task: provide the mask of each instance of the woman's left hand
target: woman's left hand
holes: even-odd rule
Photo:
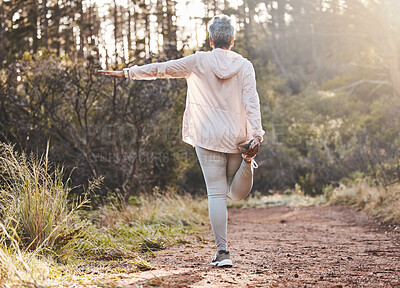
[[[256,146],[260,146],[260,141],[259,137],[255,137],[254,136],[253,141],[251,144],[250,149],[252,149],[256,147]]]

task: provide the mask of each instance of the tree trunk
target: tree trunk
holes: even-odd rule
[[[78,58],[81,59],[84,57],[84,37],[85,39],[84,32],[84,20],[83,5],[82,1],[78,1],[78,9],[80,16],[78,21],[79,31],[80,34],[79,35],[80,40],[79,45]]]
[[[118,34],[119,30],[118,19],[118,7],[116,1],[116,0],[113,1],[114,5],[113,17],[114,19],[114,40],[115,44],[114,48],[115,58],[115,62],[116,68],[118,65]]]
[[[213,0],[213,13],[214,15],[213,16],[217,15],[218,9],[218,0]]]
[[[150,55],[151,51],[151,33],[150,28],[149,13],[147,9],[144,16],[145,18],[146,40],[145,40],[147,45],[147,49],[145,49],[146,51],[146,55]]]
[[[133,49],[132,44],[132,34],[131,23],[132,19],[131,8],[131,0],[128,0],[128,7],[127,5],[128,13],[128,24],[127,22],[128,28],[128,62],[131,62],[131,50]]]
[[[48,11],[47,6],[47,0],[43,0],[42,3],[42,9],[40,18],[41,42],[41,46],[47,49],[49,48],[48,45],[48,24],[47,15]]]
[[[3,67],[3,63],[6,58],[6,47],[5,26],[5,19],[4,12],[5,14],[3,0],[0,0],[0,69],[4,68]]]

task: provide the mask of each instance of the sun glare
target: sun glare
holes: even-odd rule
[[[203,20],[206,15],[206,8],[202,0],[177,0],[176,9],[176,25],[178,26],[177,33],[177,38],[178,49],[181,49],[185,42],[190,48],[195,48],[201,46],[204,42],[207,36],[207,32]],[[100,34],[104,41],[100,41],[105,44],[99,45],[100,53],[103,59],[106,52],[110,57],[115,49],[114,36],[114,26],[110,19],[113,17],[102,17],[110,14],[110,8],[114,4],[114,0],[98,0],[96,2],[101,19],[108,19],[102,21]],[[147,33],[151,33],[150,42],[150,52],[157,53],[159,45],[162,45],[162,37],[158,36],[156,19],[150,18],[150,31],[145,31],[140,28],[137,32],[138,37],[144,37]],[[243,4],[243,1],[230,1],[229,4],[233,9]],[[127,6],[127,0],[115,0],[116,4],[122,6]],[[91,4],[93,0],[86,0],[87,3]],[[126,56],[129,52],[125,51]],[[149,0],[154,2],[157,0]],[[234,24],[236,19],[233,19]]]
[[[193,48],[202,45],[206,37],[206,32],[202,20],[206,13],[205,7],[201,0],[188,1],[186,0],[177,0],[176,13],[177,15],[176,24],[179,28],[177,33],[178,41],[178,49],[182,48],[184,42]],[[105,39],[104,46],[100,44],[100,53],[105,56],[105,49],[109,55],[113,53],[115,44],[113,40],[114,26],[109,17],[102,17],[109,14],[111,5],[115,5],[113,0],[98,0],[96,2],[99,12],[100,17],[108,20],[101,22],[101,37]],[[162,37],[158,37],[156,19],[150,19],[150,31],[144,31],[143,29],[139,29],[137,33],[139,37],[143,37],[146,33],[150,32],[152,36],[150,44],[151,52],[156,53],[158,52],[158,48],[162,41]],[[126,0],[117,0],[116,4],[123,6],[127,5]]]

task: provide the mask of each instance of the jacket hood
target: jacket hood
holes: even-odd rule
[[[232,51],[216,48],[210,53],[211,59],[210,63],[213,65],[210,65],[211,69],[216,76],[221,79],[228,79],[236,75],[245,63],[244,58],[240,55]]]

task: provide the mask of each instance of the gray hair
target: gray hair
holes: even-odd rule
[[[214,44],[215,48],[228,48],[235,34],[235,30],[231,23],[231,18],[226,15],[220,14],[222,15],[217,15],[212,18],[209,23],[208,29],[209,35],[212,40]]]

